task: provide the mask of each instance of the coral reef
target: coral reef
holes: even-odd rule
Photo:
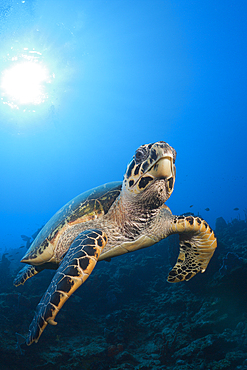
[[[15,332],[24,335],[27,331],[37,304],[50,281],[54,271],[44,271],[26,282],[25,286],[15,288],[10,285],[15,271],[11,271],[4,256],[1,263],[5,267],[1,274],[0,299],[0,351],[1,369],[41,369],[48,370],[52,369],[113,370],[127,369],[140,370],[216,370],[247,369],[247,298],[245,284],[247,277],[247,221],[237,220],[227,223],[221,218],[216,221],[216,234],[218,238],[218,248],[206,272],[194,277],[191,281],[177,284],[170,284],[165,281],[175,257],[174,248],[176,241],[173,237],[147,249],[113,259],[110,263],[100,262],[90,278],[68,301],[58,315],[58,325],[49,327],[43,335],[38,343],[28,347],[24,344],[17,344]]]

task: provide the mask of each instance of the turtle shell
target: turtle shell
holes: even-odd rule
[[[41,230],[31,245],[29,249],[21,261],[27,263],[36,265],[45,263],[50,261],[54,253],[54,249],[61,234],[70,226],[97,219],[104,216],[108,211],[120,193],[122,185],[122,182],[112,182],[101,186],[94,188],[79,195],[63,206],[45,225]]]

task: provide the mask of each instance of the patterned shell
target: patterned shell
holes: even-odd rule
[[[101,186],[94,188],[79,195],[63,206],[46,224],[41,230],[33,242],[23,259],[24,261],[26,256],[30,256],[29,257],[41,254],[49,245],[54,243],[56,238],[63,230],[68,225],[74,225],[101,217],[102,217],[107,213],[111,206],[119,195],[122,187],[122,182],[112,182]]]

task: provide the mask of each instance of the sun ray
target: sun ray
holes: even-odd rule
[[[26,104],[35,105],[40,104],[46,100],[47,96],[45,85],[50,82],[50,78],[48,70],[41,63],[30,61],[25,61],[23,62],[15,63],[15,65],[3,71],[2,76],[1,87],[4,95],[12,104],[17,106]]]

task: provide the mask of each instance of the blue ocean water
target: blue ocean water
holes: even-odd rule
[[[235,3],[224,1],[202,3],[178,1],[27,1],[14,2],[5,0],[0,8],[1,49],[0,68],[2,72],[16,62],[10,59],[18,55],[19,61],[23,59],[24,48],[41,52],[40,60],[55,77],[48,87],[49,96],[43,104],[35,105],[22,104],[18,109],[3,103],[3,90],[0,109],[1,121],[0,151],[1,181],[1,249],[17,246],[20,241],[20,234],[30,234],[40,226],[64,204],[79,193],[109,181],[122,180],[127,165],[135,151],[141,144],[162,140],[166,141],[177,150],[177,173],[175,190],[168,204],[175,215],[190,211],[201,214],[213,227],[216,218],[222,216],[227,220],[237,217],[243,218],[246,205],[246,88],[246,4],[240,0]]]
[[[247,211],[247,176],[246,115],[247,63],[246,24],[247,4],[243,1],[209,1],[117,0],[108,1],[98,0],[28,0],[22,1],[2,0],[0,7],[0,98],[0,191],[1,197],[0,220],[1,240],[0,255],[24,244],[21,235],[31,236],[61,207],[71,199],[84,191],[107,182],[122,180],[125,170],[135,151],[140,145],[162,140],[167,142],[177,150],[175,189],[167,204],[176,215],[188,212],[201,215],[214,229],[216,218],[223,217],[228,223],[234,219],[245,220]],[[31,61],[46,68],[49,77],[42,84],[43,97],[39,103],[21,102],[19,97],[7,92],[3,80],[7,70],[18,64]],[[21,87],[20,96],[24,95],[25,78]],[[17,258],[22,257],[23,248]]]

